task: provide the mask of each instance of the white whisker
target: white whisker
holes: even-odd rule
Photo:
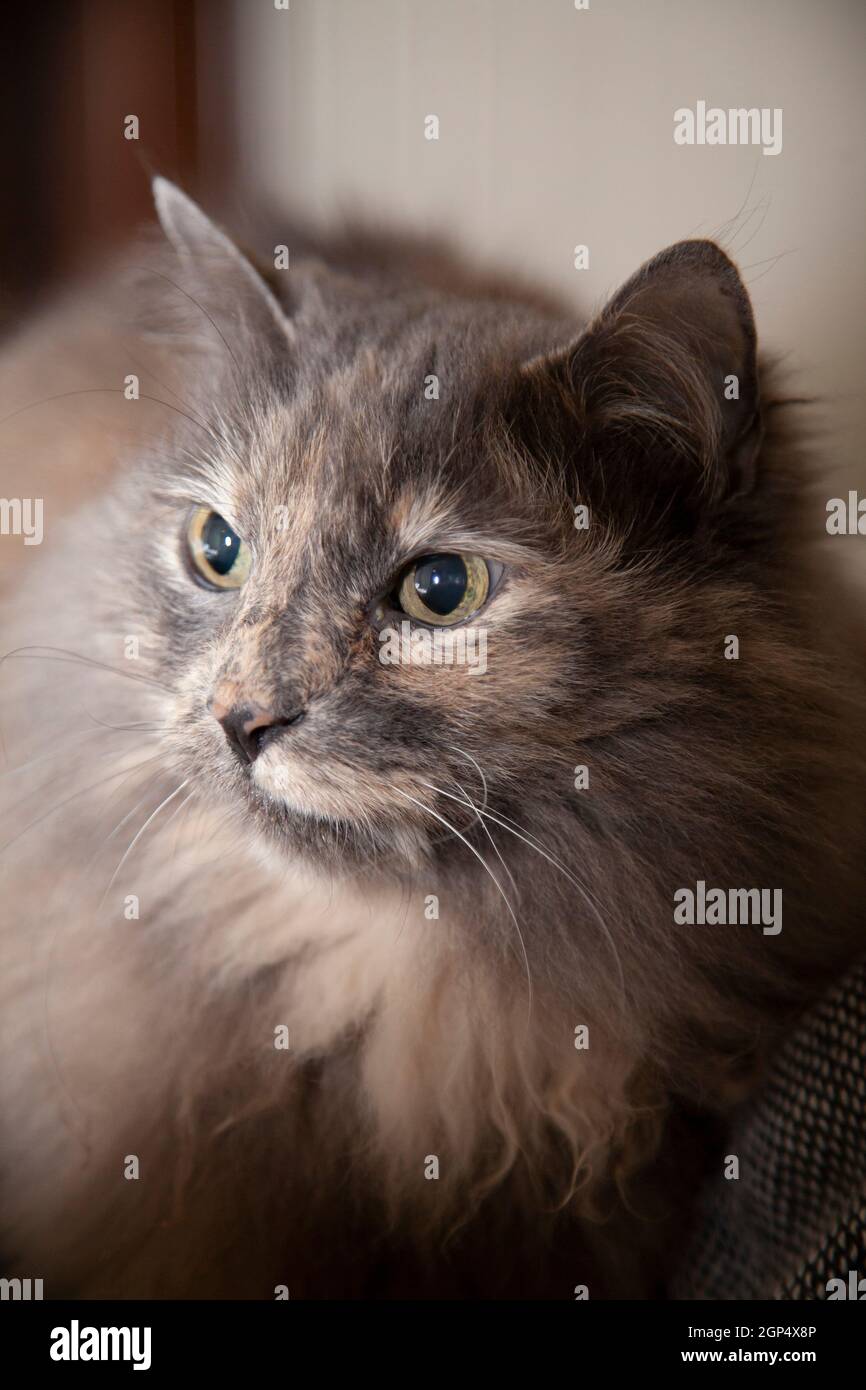
[[[488,827],[484,818],[484,812],[474,803],[466,790],[456,779],[452,779],[466,799],[465,803],[474,811],[479,825],[487,837],[513,888],[519,899],[520,890],[495,841],[491,832]],[[421,785],[442,795],[449,796],[447,792],[430,783],[425,782]],[[452,797],[452,799],[459,800],[459,798]]]
[[[612,935],[592,894],[557,858],[553,856],[528,833],[522,834],[513,824],[489,811],[480,811],[481,815],[499,825],[538,853],[554,867],[558,869],[579,892],[596,918],[608,942],[617,967],[623,999],[626,994],[624,975],[618,950]],[[442,795],[460,802],[462,799],[429,784],[425,784]],[[469,808],[478,810],[471,801],[463,801]]]
[[[133,838],[120,860],[112,876],[100,902],[99,910],[101,910],[109,893],[128,858],[147,829],[160,813],[189,783],[191,779],[187,778],[171,793],[164,799],[148,817]]]
[[[441,823],[463,843],[478,860],[490,877],[503,900],[514,924],[520,942],[527,978],[528,999],[527,1014],[527,1027],[531,1020],[533,994],[530,965],[523,936],[516,916],[509,900],[497,878],[483,857],[465,836],[442,815],[399,788],[395,788],[399,795],[404,797]]]
[[[53,814],[81,796],[106,784],[119,776],[127,775],[156,760],[160,756],[155,754],[153,758],[145,759],[135,765],[132,769],[122,768],[96,782],[78,790],[54,805],[26,826],[0,848],[0,855],[6,851],[32,829]]]
[[[469,753],[455,745],[451,745],[454,749],[474,765],[481,779],[483,791],[483,804],[481,808],[482,811],[486,810],[488,803],[488,787],[486,778],[482,768],[476,759]]]

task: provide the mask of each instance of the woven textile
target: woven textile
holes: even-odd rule
[[[763,1089],[734,1127],[725,1152],[739,1158],[739,1179],[717,1178],[705,1193],[697,1233],[671,1294],[676,1298],[711,1299],[827,1299],[827,1281],[838,1278],[849,1284],[851,1271],[866,1280],[866,960],[803,1020],[782,1050]]]

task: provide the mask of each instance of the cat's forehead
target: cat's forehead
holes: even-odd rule
[[[472,441],[428,427],[425,432],[396,402],[378,403],[369,395],[353,409],[344,382],[332,382],[289,403],[276,403],[263,415],[245,457],[233,456],[221,473],[226,505],[252,535],[275,538],[288,529],[297,544],[303,537],[313,548],[394,547],[401,552],[422,548],[437,538],[472,526],[465,479],[476,468],[479,478],[484,466],[479,453],[471,458]]]
[[[316,299],[318,319],[301,313],[292,345],[283,361],[255,359],[250,383],[199,472],[206,491],[202,498],[261,549],[284,554],[289,546],[305,546],[311,555],[341,551],[349,564],[353,555],[407,556],[434,545],[458,548],[489,532],[492,519],[501,531],[503,515],[514,514],[516,529],[526,521],[526,480],[516,465],[506,419],[507,396],[522,366],[551,328],[532,317],[504,311],[501,303],[449,303],[417,296],[384,298],[343,296]]]
[[[294,378],[290,387],[263,394],[245,409],[240,426],[229,435],[222,448],[211,451],[207,464],[216,495],[236,515],[261,517],[261,511],[285,505],[307,516],[310,530],[317,520],[342,525],[351,513],[354,525],[365,520],[374,526],[384,517],[418,518],[427,511],[439,512],[449,500],[470,502],[472,493],[497,485],[503,424],[493,378],[501,379],[508,366],[499,361],[486,372],[464,372],[444,399],[441,374],[429,369],[437,347],[416,342],[414,354],[396,353],[389,346],[365,345],[351,361],[333,363],[328,371]],[[438,353],[447,352],[445,339],[439,339]]]

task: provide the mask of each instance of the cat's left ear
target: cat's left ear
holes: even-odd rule
[[[262,276],[226,234],[221,231],[188,196],[167,179],[157,176],[153,182],[153,195],[159,220],[165,234],[189,274],[196,282],[198,298],[203,295],[219,308],[219,317],[241,313],[253,329],[275,331],[284,339],[294,337],[294,328]]]
[[[528,364],[523,370],[538,389],[555,382],[560,403],[568,403],[588,453],[621,482],[623,489],[655,490],[662,503],[673,494],[716,503],[751,490],[762,435],[754,322],[749,298],[735,265],[713,242],[698,240],[677,243],[650,260],[633,276],[571,346]]]

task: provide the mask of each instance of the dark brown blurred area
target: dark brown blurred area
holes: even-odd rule
[[[145,5],[122,0],[44,0],[4,9],[5,42],[0,85],[0,158],[4,211],[0,226],[0,328],[5,331],[55,284],[87,265],[153,215],[148,176],[158,170],[202,197],[218,197],[235,162],[232,5],[226,0],[150,0]],[[139,117],[139,140],[125,139],[124,122],[129,114]]]

